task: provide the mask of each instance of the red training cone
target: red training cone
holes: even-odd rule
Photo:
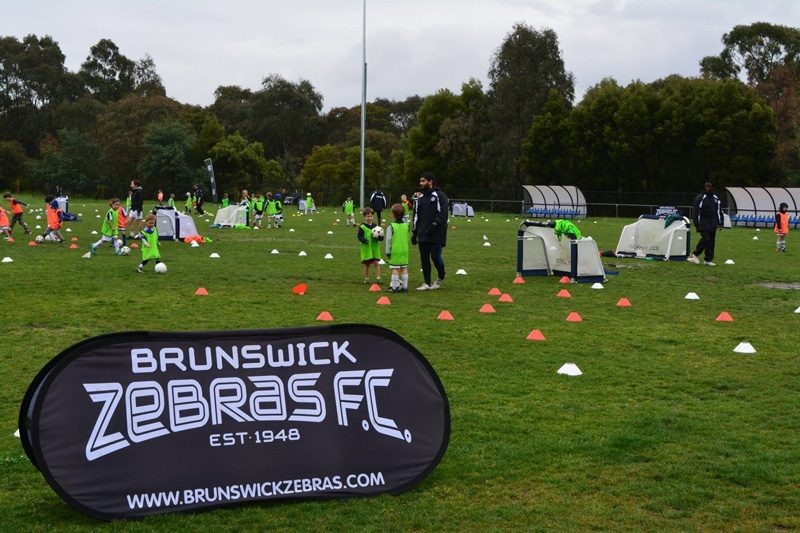
[[[200,296],[207,296],[208,294],[207,290],[205,288],[201,287],[197,289],[194,294]]]
[[[377,302],[378,305],[389,305],[391,304],[390,300],[386,296],[382,296]]]
[[[539,329],[535,329],[531,331],[527,337],[527,340],[532,340],[541,341],[545,340],[545,338]]]
[[[571,281],[569,277],[565,275],[560,278],[559,283],[566,284],[570,283]]]
[[[582,320],[581,316],[576,312],[572,312],[567,316],[566,321],[575,322],[581,322]]]
[[[370,292],[379,292],[382,290],[381,287],[377,284],[372,284],[369,289]]]
[[[630,301],[626,298],[625,297],[621,297],[617,303],[616,306],[621,307],[630,307],[631,305]]]
[[[494,287],[488,293],[488,295],[494,296],[498,296],[502,294],[501,292],[498,288]]]
[[[569,298],[572,296],[571,295],[567,289],[561,289],[557,294],[558,297],[563,298]]]
[[[498,300],[500,302],[513,302],[513,300],[511,296],[509,294],[505,293],[503,294],[502,294]]]
[[[731,322],[735,321],[734,320],[730,314],[726,311],[723,311],[716,319],[716,321]]]
[[[496,312],[492,305],[487,303],[480,308],[479,312],[484,313],[494,313]]]
[[[317,316],[316,320],[321,321],[332,321],[333,319],[332,315],[327,311],[323,311]]]
[[[440,320],[454,320],[454,318],[450,312],[446,310],[442,310],[437,317]]]
[[[78,247],[78,245],[74,243],[69,246],[69,249],[77,249]]]
[[[516,284],[524,284],[525,282],[525,281],[521,276],[517,276],[514,280],[513,283]]]

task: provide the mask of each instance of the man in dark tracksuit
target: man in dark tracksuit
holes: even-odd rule
[[[424,284],[416,290],[432,290],[439,289],[444,282],[445,274],[445,267],[442,257],[442,249],[446,244],[446,239],[448,220],[448,200],[445,194],[436,186],[434,173],[424,171],[421,175],[419,180],[421,195],[416,198],[413,223],[412,244],[419,245],[419,249],[424,280]],[[437,271],[438,279],[431,283],[431,259]]]
[[[698,265],[700,253],[705,252],[703,264],[710,266],[716,266],[713,262],[715,249],[716,230],[722,226],[723,216],[721,202],[715,193],[711,182],[706,182],[704,191],[697,196],[693,205],[693,218],[696,229],[700,234],[700,239],[693,253],[687,260]]]

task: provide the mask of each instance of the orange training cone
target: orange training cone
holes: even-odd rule
[[[446,310],[442,310],[437,317],[437,319],[442,320],[454,320],[454,318],[450,312]]]
[[[32,241],[34,240],[30,241],[29,240],[28,246],[37,246],[37,245],[36,241]]]
[[[390,305],[391,303],[388,297],[384,296],[382,296],[377,302],[378,305]]]
[[[377,284],[372,284],[369,289],[370,292],[379,292],[381,291],[381,287]]]
[[[139,248],[139,247],[138,243],[134,242],[132,242],[129,247],[133,249],[135,249]]]
[[[567,316],[566,321],[575,322],[581,322],[582,320],[581,316],[576,312],[572,312]]]
[[[487,303],[480,308],[479,312],[484,313],[494,313],[496,312],[492,305]]]
[[[559,283],[566,284],[570,283],[571,281],[569,277],[565,275],[560,278]]]
[[[78,247],[78,245],[74,243],[69,246],[69,249],[77,249]]]
[[[16,241],[12,238],[14,237],[7,237],[6,240],[6,242],[10,244],[15,242]]]
[[[557,294],[558,297],[563,298],[569,298],[572,296],[571,295],[567,289],[561,289]]]
[[[517,276],[514,280],[513,283],[516,284],[524,284],[525,282],[525,281],[521,276]]]
[[[71,240],[71,242],[78,242],[78,238],[76,237],[72,237]]]
[[[498,296],[502,294],[501,292],[498,288],[494,287],[488,293],[488,295],[494,296]]]
[[[535,329],[531,331],[527,337],[527,340],[532,340],[541,341],[545,340],[545,338],[541,331],[537,329]]]
[[[323,311],[317,316],[316,320],[321,321],[332,321],[333,319],[332,315],[327,311]]]
[[[502,294],[498,300],[500,302],[513,302],[513,300],[511,296],[509,294],[505,293],[503,294]]]
[[[732,322],[734,321],[732,317],[727,311],[723,311],[716,319],[716,321],[728,322]]]
[[[207,290],[205,288],[201,287],[197,289],[194,294],[200,296],[207,296],[208,294]]]
[[[630,307],[631,305],[630,301],[627,298],[624,297],[620,298],[616,305],[618,307]]]
[[[292,289],[292,292],[297,295],[301,296],[305,294],[309,286],[305,283],[298,283],[300,284],[296,284]]]

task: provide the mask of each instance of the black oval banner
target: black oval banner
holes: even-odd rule
[[[65,350],[43,368],[29,387],[20,410],[20,426],[23,445],[30,458],[60,496],[77,509],[101,519],[128,518],[213,507],[240,502],[284,498],[322,498],[403,492],[421,481],[435,468],[447,448],[450,432],[449,404],[442,385],[433,368],[415,348],[388,329],[366,325],[333,325],[321,327],[273,330],[169,333],[136,332],[105,335],[88,339]]]

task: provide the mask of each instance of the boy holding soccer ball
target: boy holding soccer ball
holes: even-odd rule
[[[145,219],[145,227],[141,233],[142,247],[141,245],[142,260],[136,269],[136,273],[144,273],[144,266],[151,260],[155,260],[156,265],[161,264],[158,242],[158,233],[156,227],[156,216],[150,213]]]
[[[374,216],[373,208],[365,207],[362,212],[364,219],[358,230],[357,237],[361,244],[360,249],[360,253],[361,261],[364,266],[364,283],[369,283],[369,271],[370,265],[374,265],[376,274],[376,283],[381,284],[379,260],[381,256],[379,241],[384,241],[382,229],[373,222]]]

